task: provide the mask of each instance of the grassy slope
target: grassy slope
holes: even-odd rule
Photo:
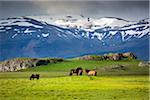
[[[96,68],[98,72],[98,75],[135,75],[140,74],[138,75],[146,74],[150,73],[148,71],[148,66],[147,68],[143,68],[139,67],[138,66],[139,61],[137,60],[130,60],[114,61],[95,61],[79,60],[67,60],[64,62],[53,64],[46,65],[42,66],[34,67],[29,69],[23,70],[21,71],[30,72],[59,72],[63,73],[64,72],[65,76],[68,71],[69,73],[69,70],[73,68],[82,67],[84,69],[94,69]],[[109,67],[114,66],[112,65],[116,65],[118,64],[126,66],[126,70],[120,70],[116,71],[118,70],[112,71],[103,71],[102,68]]]
[[[34,67],[23,71],[55,71],[53,70],[58,71],[67,71],[71,69],[72,68],[74,68],[79,67],[92,69],[96,67],[102,67],[114,65],[119,64],[126,65],[137,66],[139,62],[140,61],[134,60],[130,60],[114,61],[106,61],[108,60],[104,61],[97,61],[81,60],[67,60],[64,62],[53,64],[51,64],[42,66]]]

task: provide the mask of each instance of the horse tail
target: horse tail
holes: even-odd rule
[[[95,76],[97,76],[97,72],[95,70]]]
[[[38,75],[40,74],[36,74],[37,80],[38,80],[40,76]]]

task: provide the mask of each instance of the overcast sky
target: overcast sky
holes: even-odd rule
[[[4,18],[20,16],[24,16],[41,15],[59,16],[72,15],[79,15],[81,14],[88,17],[107,17],[105,16],[112,17],[116,17],[123,18],[127,20],[138,20],[146,18],[150,17],[149,16],[149,1],[0,1],[0,18]]]

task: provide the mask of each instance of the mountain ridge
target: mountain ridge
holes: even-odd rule
[[[126,24],[126,25],[122,27],[117,27],[103,26],[101,27],[99,26],[95,28],[92,28],[96,26],[88,27],[70,27],[66,26],[66,27],[59,25],[54,25],[52,22],[51,24],[47,22],[41,21],[33,18],[27,17],[21,17],[17,18],[9,18],[5,20],[0,20],[0,39],[1,55],[0,60],[3,60],[16,57],[65,57],[63,58],[77,56],[90,53],[95,54],[103,52],[117,52],[121,50],[126,51],[124,52],[130,51],[136,53],[141,58],[140,51],[139,47],[143,48],[147,48],[146,50],[142,50],[146,53],[141,55],[144,57],[145,55],[147,60],[148,49],[148,41],[150,33],[149,32],[149,19],[142,20],[138,22],[135,22],[131,24]],[[90,18],[84,18],[85,22],[90,22]],[[53,18],[52,20],[55,22]],[[136,48],[138,49],[136,52]],[[12,49],[12,51],[9,50]],[[110,18],[112,17],[107,17]],[[78,45],[73,45],[76,44]]]

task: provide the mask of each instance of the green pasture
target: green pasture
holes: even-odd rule
[[[76,60],[65,60],[64,62],[52,63],[47,65],[30,68],[16,72],[1,72],[0,75],[0,100],[149,100],[149,67],[139,67],[138,65],[139,61],[137,60],[133,60],[111,61],[96,61]],[[98,73],[98,76],[87,76],[85,72],[82,76],[69,76],[69,70],[77,67],[81,67],[84,69],[96,69]],[[103,70],[103,68],[108,68],[117,64],[125,66],[125,70]],[[40,79],[38,80],[29,80],[29,78],[32,73],[36,73],[40,74]]]
[[[29,79],[17,78],[19,79],[0,79],[0,99],[3,100],[149,100],[148,93],[149,82],[148,81],[148,76],[106,76],[98,77],[78,76],[70,76],[72,77],[66,76],[68,77],[45,78],[43,78],[39,80],[30,81]]]

